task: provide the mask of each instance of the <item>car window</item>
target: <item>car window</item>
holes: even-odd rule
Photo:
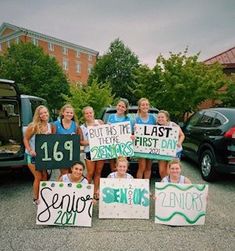
[[[216,113],[211,111],[206,111],[203,115],[200,121],[199,122],[199,126],[204,127],[212,127],[212,123],[213,123],[215,116],[216,118]]]
[[[194,114],[190,119],[187,125],[187,128],[193,126],[197,126],[199,122],[199,121],[202,117],[203,113],[202,112],[198,112]]]
[[[217,113],[216,117],[214,121],[214,124],[212,125],[216,126],[220,126],[226,122],[226,118],[220,114]]]

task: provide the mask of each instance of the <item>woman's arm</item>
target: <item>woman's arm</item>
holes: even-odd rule
[[[83,137],[82,129],[79,127],[77,127],[77,135],[81,136],[80,137],[80,145],[84,146],[89,145],[89,141],[88,140],[84,140],[84,135]]]
[[[178,144],[176,145],[181,146],[182,146],[182,144],[185,138],[185,136],[181,128],[179,126],[179,133]]]
[[[192,183],[190,179],[186,177],[185,178],[185,184],[191,184]]]
[[[34,134],[34,129],[32,125],[29,125],[25,132],[23,140],[25,148],[31,156],[36,156],[36,152],[31,148],[30,144],[30,140],[31,138]]]

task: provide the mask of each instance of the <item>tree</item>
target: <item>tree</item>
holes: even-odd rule
[[[36,46],[31,43],[21,43],[17,45],[12,45],[9,49],[6,54],[0,57],[0,66],[1,78],[5,78],[14,80],[17,83],[21,93],[37,96],[44,98],[48,101],[49,109],[59,109],[63,105],[65,101],[62,94],[69,94],[69,85],[65,75],[62,69],[58,64],[55,59],[48,56],[49,55],[44,54],[42,49]]]
[[[157,58],[157,62],[150,75],[152,77],[145,83],[146,88],[142,88],[143,91],[146,90],[142,95],[149,97],[152,104],[161,109],[168,110],[174,119],[181,119],[186,112],[191,112],[197,110],[200,103],[208,99],[214,99],[218,98],[218,91],[226,82],[226,78],[223,73],[222,68],[219,64],[207,65],[198,61],[199,54],[192,56],[187,56],[187,48],[184,53],[180,53],[176,54],[170,53],[170,58],[166,59],[161,55]],[[147,90],[152,90],[152,94]]]
[[[70,93],[71,91],[71,96],[65,96],[66,101],[72,105],[75,109],[75,111],[78,116],[80,122],[83,121],[82,116],[83,118],[82,110],[84,107],[89,106],[93,107],[95,114],[96,117],[100,118],[101,116],[102,111],[104,107],[110,105],[113,101],[113,97],[111,93],[111,89],[109,85],[107,83],[102,85],[99,85],[95,79],[94,79],[91,84],[86,86],[82,86],[82,85],[77,87],[73,86],[71,86]]]
[[[159,86],[161,83],[161,70],[155,66],[155,70],[151,70],[147,65],[141,65],[140,67],[136,69],[134,73],[135,79],[135,90],[133,90],[133,93],[137,99],[141,99],[139,98],[144,97],[148,98],[152,106],[156,106],[157,104],[156,99],[155,101],[156,95],[159,91]]]
[[[136,103],[137,100],[133,94],[133,90],[135,89],[135,83],[133,73],[136,68],[138,68],[139,61],[137,56],[127,47],[124,44],[120,39],[115,39],[111,44],[107,53],[102,56],[97,62],[89,78],[89,84],[95,79],[97,79],[98,83],[102,83],[109,82],[112,89],[112,94],[117,98],[122,97],[128,99],[130,103]]]
[[[226,85],[221,91],[221,93],[219,97],[221,99],[222,103],[223,106],[230,107],[235,107],[235,75],[234,73],[227,77],[227,81]]]

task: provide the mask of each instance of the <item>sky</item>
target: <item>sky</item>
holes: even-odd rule
[[[235,46],[235,0],[0,0],[0,24],[5,22],[51,36],[86,47],[90,48],[97,51],[102,55],[107,52],[111,42],[118,38],[127,46],[139,57],[140,63],[153,67],[156,62],[156,58],[161,54],[168,59],[170,52],[177,53],[182,52],[188,47],[188,55],[193,55],[200,52],[199,60],[205,60],[218,54]]]

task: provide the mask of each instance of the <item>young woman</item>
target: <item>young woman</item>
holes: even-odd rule
[[[169,175],[163,178],[161,182],[171,183],[186,184],[191,184],[191,180],[186,177],[181,175],[181,171],[182,169],[181,164],[179,159],[172,159],[174,160],[170,161],[168,166],[169,170]]]
[[[128,164],[129,164],[127,159],[124,157],[121,156],[117,158],[116,165],[116,169],[117,171],[110,173],[107,178],[124,178],[133,179],[133,176],[127,173],[128,168]]]
[[[135,124],[155,125],[156,123],[156,119],[153,114],[150,114],[149,111],[150,105],[149,100],[145,98],[141,98],[138,102],[138,111],[137,115],[135,119]],[[152,162],[150,159],[140,158],[138,160],[138,169],[136,177],[140,179],[144,178],[146,179],[150,179],[151,174],[151,170]]]
[[[86,178],[83,174],[83,172],[85,168],[84,163],[80,161],[76,161],[78,162],[74,162],[71,168],[71,173],[64,174],[59,180],[60,181],[68,183],[77,183],[88,184],[88,180]]]
[[[76,120],[74,109],[70,104],[66,104],[61,108],[60,115],[60,119],[54,122],[55,127],[55,131],[53,131],[54,133],[59,134],[79,134],[81,137],[81,131],[75,120]],[[63,168],[61,169],[60,170],[60,174],[58,179],[60,179],[61,176],[70,172],[70,169],[68,168]]]
[[[35,158],[36,154],[35,149],[35,135],[38,134],[48,134],[52,133],[52,127],[49,122],[48,124],[49,117],[49,113],[47,107],[41,105],[36,108],[33,119],[32,123],[30,123],[26,130],[24,137],[24,143],[26,151],[27,157],[28,166],[34,177],[33,188],[33,200],[34,204],[38,205],[38,201],[39,191],[40,181],[44,181],[47,180],[47,171],[45,170],[40,171],[36,170],[35,163]]]
[[[93,178],[94,180],[94,198],[97,199],[98,195],[97,191],[99,190],[99,186],[101,174],[103,168],[104,162],[103,160],[95,161],[91,161],[90,151],[88,133],[88,126],[95,126],[102,125],[103,121],[95,119],[94,116],[94,111],[92,107],[88,106],[84,108],[83,109],[83,114],[85,122],[85,123],[81,125],[82,136],[82,145],[84,145],[85,160],[86,164],[87,172],[87,178],[89,183],[91,183]]]
[[[118,102],[116,106],[116,108],[117,112],[115,114],[111,114],[108,119],[107,123],[109,124],[113,124],[123,122],[130,121],[131,123],[130,117],[126,114],[128,114],[129,103],[127,99],[121,98]],[[110,159],[110,167],[112,172],[114,172],[116,168],[115,163],[115,159]]]
[[[175,156],[179,158],[182,150],[182,142],[183,142],[185,137],[184,134],[179,126],[175,123],[170,121],[170,117],[168,112],[164,110],[160,110],[157,117],[157,123],[158,125],[167,126],[175,126],[179,128],[179,136],[177,146],[177,156]],[[161,178],[164,178],[168,173],[168,161],[163,160],[159,160],[158,162],[159,168],[159,173]]]

